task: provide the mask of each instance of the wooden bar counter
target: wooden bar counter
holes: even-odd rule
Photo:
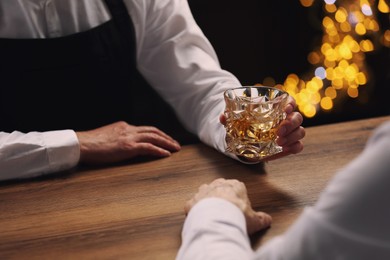
[[[267,212],[273,216],[273,226],[265,231],[252,237],[253,248],[257,248],[264,242],[286,230],[306,206],[312,205],[335,172],[361,152],[373,129],[386,120],[390,120],[390,116],[306,128],[305,147],[303,152],[261,165],[246,165],[229,158],[202,144],[184,146],[181,151],[168,158],[156,160],[139,160],[103,168],[81,168],[69,173],[58,174],[54,176],[24,181],[0,182],[0,259],[174,259],[181,242],[180,234],[185,217],[183,213],[183,205],[196,191],[199,185],[209,182],[216,178],[235,178],[244,182],[247,186],[250,198],[255,209]]]

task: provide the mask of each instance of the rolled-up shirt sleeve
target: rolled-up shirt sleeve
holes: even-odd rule
[[[241,210],[233,204],[225,200],[218,198],[206,198],[197,203],[191,210],[188,215],[182,230],[182,244],[177,256],[176,260],[195,260],[222,259],[227,260],[232,259],[251,259],[254,255],[247,235],[245,218]]]
[[[74,167],[78,164],[80,156],[80,150],[77,136],[73,130],[62,130],[60,131],[36,132],[24,133],[17,131],[10,133],[0,132],[0,181],[4,180],[25,178],[29,178],[70,169]]]

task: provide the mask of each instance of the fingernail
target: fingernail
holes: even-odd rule
[[[181,147],[179,143],[177,141],[175,144],[176,149],[179,150],[181,149]]]
[[[171,152],[167,151],[168,150],[163,150],[162,155],[166,157],[167,157],[171,156]]]

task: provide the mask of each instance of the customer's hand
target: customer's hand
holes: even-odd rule
[[[283,120],[277,132],[278,138],[276,142],[283,148],[283,152],[277,154],[266,158],[266,161],[274,160],[291,154],[295,154],[301,152],[303,149],[303,145],[302,140],[305,135],[305,129],[301,125],[303,122],[303,116],[298,112],[294,111],[296,106],[296,102],[293,97],[289,96],[287,104],[285,108],[286,115],[287,115],[285,120]],[[224,114],[221,114],[220,118],[220,122],[224,125],[226,124],[226,118]]]
[[[228,180],[221,178],[215,180],[209,184],[204,184],[200,186],[198,191],[191,199],[186,202],[184,209],[187,214],[195,204],[204,198],[215,197],[221,198],[226,200],[234,204],[242,211],[245,216],[247,227],[248,234],[252,234],[258,231],[266,228],[270,226],[272,220],[271,216],[263,212],[257,212],[253,210],[247,194],[245,184],[237,180],[232,179]]]
[[[171,155],[171,152],[175,152],[180,150],[180,146],[179,143],[166,134],[154,127],[148,126],[136,126],[130,125],[125,122],[118,122],[88,131],[76,132],[80,145],[80,162],[88,164],[101,164],[118,162],[140,156],[145,156],[166,157]]]

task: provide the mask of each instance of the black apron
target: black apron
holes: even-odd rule
[[[88,130],[122,120],[134,125],[153,125],[173,136],[183,143],[197,142],[196,138],[185,130],[174,115],[172,108],[167,105],[147,83],[138,72],[136,66],[136,57],[135,34],[133,24],[126,8],[122,0],[105,0],[113,18],[109,21],[90,30],[62,37],[42,39],[0,39],[0,131],[10,132],[14,130],[25,132],[70,129],[77,131]]]

